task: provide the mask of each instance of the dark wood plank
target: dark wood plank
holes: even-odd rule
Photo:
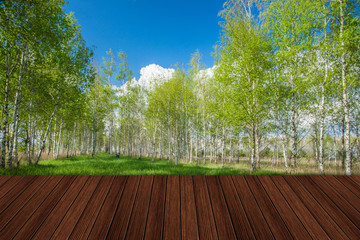
[[[236,235],[234,229],[228,209],[224,198],[222,189],[217,176],[205,176],[209,193],[210,200],[212,207],[215,221],[217,229],[218,237],[221,239],[236,239]]]
[[[244,210],[241,202],[239,198],[232,180],[231,176],[219,176],[220,183],[222,187],[224,195],[229,211],[236,234],[238,239],[248,239],[255,238],[254,234],[251,227],[248,219]]]
[[[179,176],[168,176],[166,196],[164,225],[163,236],[164,239],[181,239],[181,230],[180,199],[180,195]]]
[[[351,205],[337,192],[330,186],[327,184],[321,176],[312,176],[307,178],[308,179],[313,182],[316,187],[326,194],[331,201],[336,204],[339,209],[357,226],[359,226],[358,227],[360,231],[360,212],[358,211]]]
[[[34,195],[35,194],[43,187],[45,183],[50,178],[47,176],[38,176],[34,182],[20,195],[12,202],[10,206],[9,206],[1,212],[0,217],[0,226],[4,226],[5,225],[16,215],[18,211],[23,208],[23,207]]]
[[[195,197],[195,202],[198,219],[197,218],[198,224],[199,235],[200,239],[218,239],[217,235],[215,222],[207,188],[205,178],[204,176],[193,176],[193,180]]]
[[[23,176],[12,176],[9,180],[4,183],[0,188],[0,201],[7,193],[9,191],[25,177]]]
[[[356,184],[355,182],[350,179],[350,177],[346,176],[334,176],[335,178],[347,188],[355,195],[359,198],[360,198],[360,185]]]
[[[125,239],[141,239],[144,237],[145,229],[148,213],[151,194],[153,184],[154,176],[142,176],[138,188],[138,192],[136,196],[132,213],[129,221],[129,225],[128,229],[126,233]]]
[[[270,176],[261,176],[260,180],[269,197],[272,201],[277,210],[290,231],[294,239],[309,239],[310,235],[305,228],[302,223],[284,198],[270,178]]]
[[[90,198],[88,202],[84,201],[79,202],[77,205],[73,204],[74,208],[71,212],[69,209],[67,216],[63,220],[52,237],[52,239],[58,239],[60,235],[65,239],[69,238],[70,239],[85,239],[88,235],[91,230],[94,223],[99,212],[108,193],[114,179],[114,176],[102,176],[95,190]],[[71,226],[67,224],[68,221],[73,219],[72,218],[73,213],[75,213],[79,216],[76,223]]]
[[[360,176],[357,176],[354,175],[350,176],[343,176],[349,178],[350,179],[356,183],[356,184],[360,186]]]
[[[259,208],[255,199],[247,184],[246,179],[242,176],[232,176],[233,182],[235,186],[240,200],[243,206],[251,226],[252,226],[255,238],[260,239],[274,239],[272,232],[271,232],[267,223],[265,220],[263,215]]]
[[[0,192],[1,190],[1,186],[11,178],[13,176],[7,175],[3,176],[5,175],[1,176],[0,177]]]
[[[346,201],[354,208],[359,212],[360,212],[360,199],[352,192],[341,183],[333,176],[325,176],[327,177],[323,177],[324,182],[335,191],[337,192],[339,196],[340,196]]]
[[[6,226],[1,226],[5,228],[3,228],[0,233],[3,239],[11,239],[21,228],[27,221],[29,219],[34,215],[41,206],[46,206],[42,204],[51,196],[52,196],[60,191],[64,191],[71,184],[74,179],[64,178],[61,176],[52,176],[42,189],[40,189],[37,194],[36,194],[27,202],[23,208],[18,211],[16,215],[8,222]]]
[[[284,179],[280,176],[270,176],[275,185],[281,193],[291,207],[313,239],[328,239],[329,237],[317,221],[299,198],[298,198],[294,192]]]
[[[310,194],[314,197],[319,204],[335,222],[346,234],[350,239],[356,239],[360,234],[359,229],[352,223],[348,217],[344,215],[340,209],[328,198],[328,196],[317,188],[312,181],[305,176],[295,176],[296,181],[297,179],[297,184],[300,184],[305,187]],[[312,208],[311,211],[315,211]]]
[[[280,215],[290,231],[294,239],[309,239],[310,235],[305,228],[302,223],[284,198],[270,178],[270,176],[261,176],[260,180],[269,197],[273,203]]]
[[[115,213],[115,215],[109,230],[107,238],[110,239],[123,239],[125,236],[131,214],[133,210],[134,202],[138,189],[140,181],[140,176],[129,176],[127,181],[123,192],[123,196]]]
[[[29,239],[36,231],[57,204],[62,197],[76,180],[79,177],[73,176],[69,176],[65,178],[64,184],[60,184],[54,189],[40,206],[35,212],[27,221],[17,233],[13,239]]]
[[[0,239],[89,239],[134,239],[138,238],[157,239],[198,239],[236,238],[245,239],[253,238],[266,239],[276,238],[281,239],[301,238],[322,239],[357,239],[360,234],[360,186],[354,176],[227,176],[130,176],[126,181],[126,176],[78,176],[13,176],[5,178],[0,177],[0,190],[4,189],[5,193],[1,191],[0,210]]]
[[[67,239],[70,235],[86,206],[90,200],[94,192],[100,181],[101,176],[90,176],[84,187],[82,189],[69,209],[54,233],[51,238],[54,239]],[[38,231],[34,238],[35,239],[46,239],[41,237]]]
[[[313,196],[308,192],[306,188],[299,184],[295,176],[284,176],[283,178],[289,185],[302,202],[312,214],[317,221],[322,227],[327,234],[333,239],[347,239],[346,234],[342,230],[333,220],[327,213],[323,208],[321,204],[319,204]]]
[[[100,211],[95,222],[91,231],[87,239],[95,239],[97,240],[101,239],[105,239],[109,229],[121,197],[126,182],[127,176],[116,176],[113,182],[108,194]]]
[[[150,203],[149,208],[147,221],[145,230],[145,234],[144,238],[152,240],[157,238],[162,240],[162,229],[164,217],[165,198],[166,190],[166,176],[155,176],[153,185],[152,190]]]
[[[196,212],[195,200],[193,182],[192,176],[180,176],[180,191],[181,203],[180,201],[181,209],[181,239],[199,239],[198,226],[197,220],[198,218]]]
[[[31,185],[36,178],[36,176],[27,176],[24,178],[17,184],[6,193],[0,201],[0,212],[4,211],[19,195]]]
[[[84,187],[87,188],[91,187],[88,182],[89,176],[78,176],[77,178],[67,191],[59,202],[43,223],[39,227],[39,228],[33,236],[34,239],[50,239],[52,235],[58,226],[77,197],[79,193]],[[23,236],[20,231],[16,236],[17,239],[26,239],[32,236],[25,231],[23,231]]]
[[[270,229],[276,239],[293,239],[293,238],[284,222],[283,221],[272,202],[268,196],[262,185],[259,180],[256,176],[246,176],[245,179],[260,209],[264,217],[267,222]]]

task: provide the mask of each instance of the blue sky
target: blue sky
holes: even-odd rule
[[[185,0],[179,1],[165,0],[69,0],[66,11],[72,11],[82,27],[82,34],[88,46],[96,46],[95,59],[100,62],[109,48],[116,52],[121,49],[127,53],[131,69],[134,71],[134,75],[138,80],[140,69],[150,64],[154,63],[164,67],[170,67],[177,63],[183,63],[186,69],[192,53],[199,49],[203,57],[203,61],[208,68],[213,66],[214,60],[211,54],[219,38],[220,28],[218,22],[222,19],[218,18],[218,12],[222,10],[223,0]]]

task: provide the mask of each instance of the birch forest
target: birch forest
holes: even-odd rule
[[[134,80],[126,52],[109,50],[100,61],[95,61],[92,48],[87,45],[81,34],[81,28],[73,14],[64,12],[65,0],[0,1],[0,168],[12,168],[28,164],[38,164],[41,160],[62,158],[82,154],[95,155],[101,151],[118,156],[149,157],[153,162],[157,159],[168,159],[176,164],[184,162],[198,165],[216,163],[221,167],[227,164],[243,162],[253,171],[267,164],[284,169],[288,174],[300,167],[300,163],[308,163],[317,167],[317,173],[324,174],[336,168],[349,175],[360,163],[360,1],[354,0],[227,0],[220,13],[222,29],[214,49],[215,66],[208,68],[203,65],[200,51],[196,51],[189,58],[189,63],[176,64],[169,77],[159,75],[146,84]]]

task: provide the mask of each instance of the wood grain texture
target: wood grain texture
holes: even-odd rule
[[[141,176],[130,176],[127,181],[123,193],[123,197],[119,204],[119,205],[115,213],[115,215],[107,236],[110,239],[124,239],[128,226],[129,221],[133,210],[134,202],[138,189],[140,181]]]
[[[30,217],[37,212],[38,209],[49,196],[53,192],[58,192],[57,188],[58,189],[66,189],[71,183],[75,178],[65,178],[61,176],[52,176],[44,187],[28,201],[22,209],[15,214],[7,224],[2,226],[3,227],[0,234],[3,239],[11,239],[24,225]],[[38,213],[42,214],[41,212]]]
[[[262,186],[259,180],[256,176],[246,176],[245,179],[248,184],[251,191],[270,229],[276,239],[291,239],[293,238],[278,212]]]
[[[218,235],[220,239],[236,239],[236,235],[234,229],[228,209],[223,195],[221,186],[217,176],[206,176],[205,178],[206,180],[210,198],[213,210],[215,222],[216,223]]]
[[[72,182],[75,178],[65,178],[61,177],[53,176],[47,183],[44,188],[41,188],[39,192],[32,197],[23,207],[20,211],[17,212],[7,224],[2,227],[5,227],[1,230],[0,235],[3,239],[9,239],[15,236],[17,232],[23,228],[29,227],[30,232],[34,226],[34,222],[30,221],[28,225],[28,220],[36,214],[39,215],[44,214],[40,211],[38,211],[41,206],[43,206],[40,210],[44,210],[44,206],[43,204],[51,195],[53,196],[59,191],[56,189],[66,190],[67,188]]]
[[[30,239],[36,232],[40,233],[36,236],[39,238],[49,239],[52,235],[59,223],[62,219],[71,205],[73,201],[81,190],[86,182],[88,178],[87,176],[78,176],[70,186],[58,203],[56,207],[42,223],[38,225],[38,229],[32,233],[27,231],[27,227],[22,228],[17,234],[14,239]],[[36,238],[35,234],[34,238]]]
[[[115,213],[122,195],[125,184],[127,177],[125,176],[116,176],[112,184],[108,194],[100,211],[98,215],[88,238],[89,239],[94,239],[96,240],[105,239],[113,219]]]
[[[0,192],[1,190],[2,185],[8,181],[9,179],[13,177],[14,176],[6,175],[4,176],[0,176]]]
[[[249,188],[245,179],[243,176],[233,176],[232,178],[238,194],[239,198],[243,205],[245,211],[249,220],[249,222],[252,227],[255,238],[260,239],[274,239],[273,235],[266,221],[265,220],[263,215],[259,208],[255,199]]]
[[[74,205],[74,209],[67,214],[69,219],[72,219],[72,212],[80,213],[81,215],[73,227],[67,224],[68,219],[64,219],[53,236],[52,239],[58,239],[61,234],[65,238],[69,233],[69,239],[86,239],[86,238],[91,230],[93,225],[107,195],[114,179],[114,176],[103,176],[101,178],[88,202],[83,201],[82,204],[86,204],[85,209],[81,212],[82,206],[78,206]]]
[[[58,234],[59,232],[67,240],[70,235],[74,227],[79,220],[88,203],[92,197],[95,190],[99,184],[100,176],[91,176],[89,180],[86,183],[85,188],[84,186],[69,209],[54,233],[52,238],[56,239],[60,238]]]
[[[149,240],[158,238],[162,240],[162,230],[164,219],[165,196],[166,192],[166,184],[167,176],[155,176],[153,185],[152,190],[151,197],[148,214],[146,225],[144,238]]]
[[[7,208],[6,207],[10,205],[10,203],[16,199],[20,194],[30,186],[32,185],[32,183],[36,178],[36,176],[30,176],[20,180],[16,185],[7,191],[7,193],[1,198],[0,203],[0,212]]]
[[[321,176],[313,176],[310,178],[307,177],[307,180],[313,182],[315,187],[325,193],[328,198],[353,222],[355,226],[357,226],[360,231],[360,213],[352,206],[337,192],[330,186],[324,180]]]
[[[348,189],[355,195],[359,198],[360,198],[360,185],[357,184],[353,181],[352,181],[350,177],[344,176],[334,176],[344,187]]]
[[[211,204],[207,188],[206,182],[204,176],[193,176],[194,187],[195,201],[196,208],[198,219],[198,223],[199,235],[200,239],[216,239],[218,238]]]
[[[51,177],[45,176],[39,176],[35,181],[24,191],[11,203],[11,205],[1,211],[0,216],[0,226],[3,226],[7,224],[12,218],[14,216],[21,210],[28,201],[34,197],[34,195],[38,193],[39,189],[43,187],[45,183]]]
[[[317,221],[322,227],[327,234],[333,239],[347,239],[346,235],[340,227],[334,221],[328,214],[322,206],[322,204],[317,201],[307,189],[300,184],[297,180],[295,176],[284,176],[283,178],[289,185],[297,196],[312,214]]]
[[[180,203],[180,189],[179,176],[168,176],[166,196],[165,205],[165,212],[163,234],[163,239],[181,239],[181,226]]]
[[[342,184],[334,177],[332,176],[328,176],[325,178],[323,178],[323,182],[327,184],[324,186],[325,192],[327,188],[332,188],[337,194],[339,196],[349,203],[349,204],[359,212],[360,212],[360,198],[357,197],[352,191],[348,189]]]
[[[327,195],[317,188],[316,184],[306,177],[308,176],[296,176],[297,184],[300,184],[306,188],[321,206],[327,213],[346,234],[350,239],[355,239],[360,236],[360,232],[358,228],[351,221],[337,206],[334,202],[329,199]]]
[[[132,213],[129,222],[129,224],[125,238],[128,239],[139,239],[143,238],[145,231],[146,221],[148,216],[148,212],[153,181],[154,177],[152,176],[142,176],[139,184],[138,191],[134,204]]]
[[[309,239],[310,235],[309,234],[298,217],[294,212],[288,203],[279,191],[276,186],[271,179],[270,176],[263,176],[260,180],[269,197],[279,213],[281,215],[284,222],[292,233],[293,239]]]
[[[292,239],[357,239],[360,234],[360,190],[359,179],[352,176],[10,176],[0,176],[0,195],[0,239],[136,239]]]
[[[196,211],[194,191],[193,180],[192,176],[180,176],[180,180],[181,212],[181,239],[199,239],[198,226],[197,220],[198,218]]]
[[[5,182],[4,183],[0,188],[0,201],[8,192],[9,191],[25,177],[22,176],[13,176]]]
[[[241,239],[246,239],[255,238],[250,224],[243,207],[241,202],[237,194],[236,189],[230,176],[218,176],[223,190],[224,195],[229,211],[230,215],[237,237]]]
[[[14,236],[18,239],[28,239],[32,236],[47,217],[63,196],[78,177],[76,176],[72,176],[63,179],[61,183],[57,185],[57,186],[48,196],[35,212],[27,221],[20,231]]]
[[[302,202],[294,193],[291,188],[284,179],[280,176],[272,176],[271,179],[286,200],[306,229],[313,239],[327,239],[330,237],[326,233],[321,226]]]

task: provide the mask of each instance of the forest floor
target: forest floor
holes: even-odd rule
[[[157,159],[152,163],[150,157],[142,157],[140,160],[135,157],[122,156],[118,158],[114,155],[106,153],[100,153],[92,157],[89,155],[78,155],[73,157],[54,160],[48,160],[40,161],[38,165],[22,165],[19,167],[8,170],[6,169],[0,169],[0,175],[240,175],[246,175],[250,174],[250,165],[248,159],[241,159],[239,162],[235,161],[230,163],[227,161],[224,168],[221,167],[221,162],[213,163],[207,163],[203,166],[203,161],[199,159],[199,165],[181,162],[176,166],[174,162],[163,159]],[[273,167],[270,159],[261,161],[261,169],[254,170],[253,175],[273,175],[286,174],[283,164]],[[318,167],[308,161],[304,160],[298,162],[298,168],[289,167],[290,174],[319,174]],[[345,174],[345,171],[338,167],[325,165],[325,174]],[[353,166],[353,175],[360,175],[360,166],[357,164]]]

